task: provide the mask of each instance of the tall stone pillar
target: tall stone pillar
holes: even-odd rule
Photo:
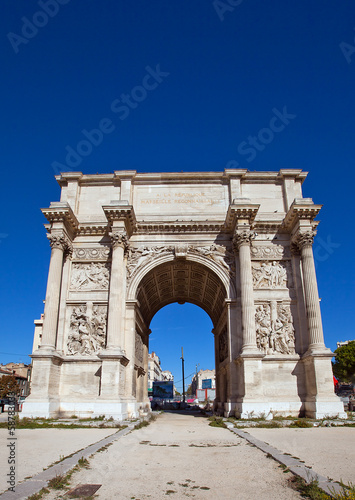
[[[324,350],[325,346],[324,341],[321,315],[317,283],[314,261],[312,248],[314,235],[313,231],[309,230],[309,231],[298,233],[295,239],[300,249],[303,278],[305,301],[308,327],[309,337],[309,350]]]
[[[48,277],[45,303],[44,316],[42,339],[40,350],[54,350],[56,346],[56,339],[59,308],[62,274],[64,257],[64,253],[72,250],[71,244],[66,236],[62,233],[56,233],[48,235],[48,237],[52,250]]]
[[[122,351],[124,347],[124,305],[126,289],[126,277],[124,257],[125,250],[127,247],[127,235],[125,231],[114,231],[110,234],[112,243],[112,258],[110,284],[109,292],[108,313],[107,338],[107,350],[118,350]]]
[[[300,316],[300,328],[307,326],[307,332],[299,332],[306,344],[306,349],[301,358],[304,370],[305,384],[305,394],[302,401],[305,415],[314,418],[323,418],[327,416],[336,416],[346,418],[342,404],[334,393],[334,388],[331,361],[333,354],[329,349],[325,347],[323,333],[318,291],[312,247],[315,233],[314,229],[317,224],[314,220],[321,209],[321,205],[315,205],[310,198],[301,198],[293,201],[285,218],[283,224],[284,229],[288,230],[291,235],[291,247],[294,253],[298,250],[300,254],[302,275],[297,277],[302,283],[302,289],[298,297],[298,308]],[[303,294],[302,301],[300,295]]]
[[[240,285],[242,316],[242,354],[254,354],[259,353],[256,342],[255,317],[255,310],[253,292],[253,286],[251,262],[250,247],[252,235],[251,231],[247,228],[242,230],[237,230],[233,240],[235,251],[239,252]]]

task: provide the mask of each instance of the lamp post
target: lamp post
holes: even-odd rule
[[[181,358],[182,362],[182,374],[183,390],[183,403],[185,403],[185,386],[184,369],[184,362],[183,351],[183,347],[181,348],[182,354]]]

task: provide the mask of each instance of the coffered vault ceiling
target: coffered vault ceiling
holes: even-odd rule
[[[203,266],[193,262],[181,261],[175,260],[175,261],[163,264],[150,271],[142,280],[138,293],[138,299],[142,316],[148,325],[156,312],[166,305],[175,302],[190,302],[204,309],[210,317],[215,326],[222,314],[226,293],[222,283],[215,273]]]

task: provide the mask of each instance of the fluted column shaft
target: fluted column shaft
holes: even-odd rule
[[[318,290],[315,268],[312,248],[314,233],[309,231],[298,236],[297,242],[301,252],[301,259],[303,275],[304,288],[309,336],[309,347],[324,347],[324,340],[322,324]]]
[[[242,343],[242,352],[250,351],[257,351],[255,320],[255,310],[253,292],[253,286],[251,262],[250,247],[251,234],[249,230],[246,230],[242,232],[237,232],[234,238],[234,243],[239,252],[240,281],[241,295],[242,321],[242,334],[243,338]]]
[[[47,284],[46,296],[45,300],[44,319],[43,325],[41,349],[55,349],[58,320],[62,274],[64,256],[64,252],[68,250],[70,244],[64,235],[48,235],[52,249]]]
[[[127,243],[127,238],[125,232],[117,232],[111,233],[112,245],[112,258],[108,310],[107,341],[107,349],[122,349],[124,345],[123,318],[123,309],[126,277],[124,261],[124,254]]]

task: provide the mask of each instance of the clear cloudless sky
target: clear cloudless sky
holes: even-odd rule
[[[3,0],[0,25],[1,76],[0,80],[1,208],[0,237],[1,271],[1,362],[28,361],[32,346],[33,322],[43,311],[50,250],[43,226],[45,220],[39,209],[59,199],[60,191],[54,177],[61,167],[53,167],[54,162],[62,163],[62,170],[79,170],[85,173],[106,173],[121,169],[134,169],[140,172],[173,171],[221,171],[234,166],[260,171],[294,168],[310,172],[303,186],[303,194],[324,205],[320,214],[321,221],[314,247],[326,345],[335,350],[337,341],[354,339],[354,220],[355,98],[355,6],[353,1],[315,0],[264,2],[259,0],[221,1],[205,0],[130,0],[63,0],[59,1]],[[212,324],[207,315],[193,305],[170,305],[158,312],[152,322],[151,346],[161,358],[162,368],[173,370],[176,381],[180,380],[181,349],[184,345],[187,376],[198,368],[214,367]],[[150,90],[126,118],[111,109],[111,105],[142,82],[148,68],[157,69],[166,74],[155,90]],[[96,129],[103,118],[112,120],[112,131],[72,168],[66,164],[67,147],[75,148],[84,137],[82,131]],[[288,125],[259,150],[248,154],[242,144],[268,127],[275,110],[293,115]]]

